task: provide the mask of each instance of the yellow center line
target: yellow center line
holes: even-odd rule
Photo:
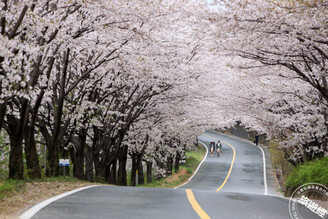
[[[202,219],[210,219],[210,218],[207,214],[201,207],[198,203],[194,196],[193,191],[192,193],[191,189],[186,189],[187,196],[189,201],[193,208],[199,216]]]
[[[225,179],[221,185],[216,191],[217,192],[221,190],[226,183],[231,173],[235,159],[235,153],[236,155],[235,149],[232,145],[226,142],[222,141],[220,141],[228,145],[232,148],[233,152],[233,157],[231,163],[230,168],[227,175]],[[219,139],[215,138],[214,137],[203,134],[201,135],[206,136],[216,140],[220,140]]]

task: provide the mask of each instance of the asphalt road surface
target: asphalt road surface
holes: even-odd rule
[[[288,200],[279,196],[275,183],[272,179],[272,171],[264,165],[262,150],[249,142],[210,131],[206,131],[203,135],[199,136],[199,141],[208,147],[210,141],[222,140],[223,146],[221,156],[215,154],[212,158],[209,153],[197,172],[187,184],[175,189],[130,187],[106,186],[96,186],[73,193],[50,203],[43,203],[44,207],[36,206],[20,218],[136,218],[239,218],[273,218],[286,219],[291,218],[288,207]],[[321,218],[307,209],[303,209],[303,218]]]

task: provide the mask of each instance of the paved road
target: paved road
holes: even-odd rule
[[[128,187],[106,186],[93,187],[72,194],[49,204],[34,214],[33,218],[156,218],[239,218],[290,218],[288,207],[288,200],[277,196],[276,189],[273,183],[268,183],[264,179],[263,158],[262,151],[251,143],[238,139],[213,132],[207,131],[198,140],[208,146],[210,141],[220,139],[223,143],[222,157],[212,157],[208,154],[195,176],[185,185],[176,189]],[[308,218],[320,218],[307,210]]]
[[[227,144],[230,144],[235,150],[235,159],[231,173],[225,185],[220,191],[225,192],[231,192],[253,194],[259,194],[263,195],[265,190],[264,186],[263,167],[263,158],[261,150],[253,145],[247,142],[209,131],[199,137],[199,141],[208,146],[211,140],[217,142],[216,139],[220,139],[223,145],[222,150],[221,157],[217,157],[216,153],[212,158],[208,153],[207,158],[195,176],[190,183],[183,187],[193,189],[211,191],[216,191],[226,178],[231,165],[231,163],[233,156],[233,149]]]

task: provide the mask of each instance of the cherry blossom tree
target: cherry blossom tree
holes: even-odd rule
[[[211,19],[220,29],[215,35],[217,45],[213,51],[216,55],[221,55],[225,52],[232,60],[226,64],[236,67],[235,70],[231,70],[233,81],[227,89],[231,101],[227,101],[231,108],[235,110],[235,120],[240,120],[246,125],[279,138],[289,160],[295,164],[323,156],[327,153],[327,43],[326,37],[327,29],[326,25],[327,3],[323,1],[261,1],[219,1]],[[240,107],[232,105],[237,102]],[[238,56],[244,59],[232,58]]]

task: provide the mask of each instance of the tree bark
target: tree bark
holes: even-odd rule
[[[55,177],[59,175],[59,157],[58,153],[59,153],[56,147],[56,145],[52,144],[46,146],[48,146],[48,152],[47,156],[48,164],[46,174],[47,172],[47,176],[53,176]]]
[[[104,173],[102,166],[103,166],[101,162],[100,161],[100,157],[98,153],[93,152],[93,161],[95,168],[95,176],[96,180],[104,178],[104,176],[103,171]]]
[[[92,148],[88,146],[86,146],[86,151],[85,155],[86,167],[85,176],[86,180],[91,181],[89,182],[93,182],[93,174],[94,170],[93,163],[93,157]]]
[[[128,147],[125,145],[123,145],[121,149],[119,160],[118,178],[118,185],[125,186],[127,185],[126,165],[127,159],[127,152]]]
[[[138,175],[138,184],[140,185],[144,185],[144,176],[143,169],[142,160],[142,156],[139,152],[137,155],[137,159]]]
[[[78,138],[72,137],[72,141],[75,147],[74,153],[74,157],[73,170],[73,176],[76,178],[81,179],[85,179],[84,170],[84,157],[85,159],[84,152],[86,144],[86,140],[87,130],[85,129],[80,129],[78,134]]]
[[[24,132],[24,126],[26,117],[28,101],[26,99],[22,99],[21,101],[20,99],[21,104],[20,115],[20,119],[16,119],[15,117],[11,115],[7,115],[8,126],[10,138],[11,147],[9,159],[9,178],[14,179],[23,179],[24,177],[23,151],[23,145],[22,147]]]
[[[111,183],[116,185],[117,183],[116,172],[117,174],[117,159],[115,158],[111,166],[110,176],[111,180]]]
[[[39,160],[36,147],[35,135],[34,130],[35,132],[35,127],[34,125],[32,126],[28,126],[26,127],[25,140],[25,147],[26,163],[28,176],[32,179],[42,178],[41,177],[41,173],[40,169]]]
[[[152,162],[150,161],[148,162],[147,163],[147,183],[152,183]]]
[[[12,179],[23,179],[24,173],[23,159],[22,152],[23,154],[22,142],[21,137],[16,135],[11,135],[10,138],[10,143],[11,147],[9,159],[9,178]]]
[[[33,179],[40,178],[41,178],[41,174],[40,167],[37,150],[36,148],[35,133],[36,121],[39,108],[41,104],[41,102],[45,92],[43,88],[41,90],[36,101],[34,106],[31,112],[30,121],[29,120],[28,122],[29,118],[26,119],[25,130],[25,150],[26,160],[27,170],[29,177]]]
[[[136,156],[135,154],[131,154],[132,166],[131,173],[131,177],[130,186],[136,186],[136,173],[137,169],[138,169],[136,160]]]
[[[156,164],[160,169],[164,169],[165,167],[164,162],[160,159],[156,159]],[[156,174],[155,176],[156,180],[158,180],[162,178],[162,175]]]
[[[175,171],[176,173],[179,172],[180,157],[180,153],[178,152],[176,153],[175,162]]]
[[[104,176],[104,174],[101,174],[105,171],[102,171],[102,166],[103,166],[100,160],[100,146],[97,142],[99,141],[100,137],[100,131],[95,125],[93,128],[92,151],[92,153],[94,166],[95,170],[95,176],[96,180],[102,179]]]
[[[172,174],[173,164],[173,158],[172,157],[168,157],[167,160],[167,166],[166,170],[168,170],[166,172],[167,176],[171,175]]]

